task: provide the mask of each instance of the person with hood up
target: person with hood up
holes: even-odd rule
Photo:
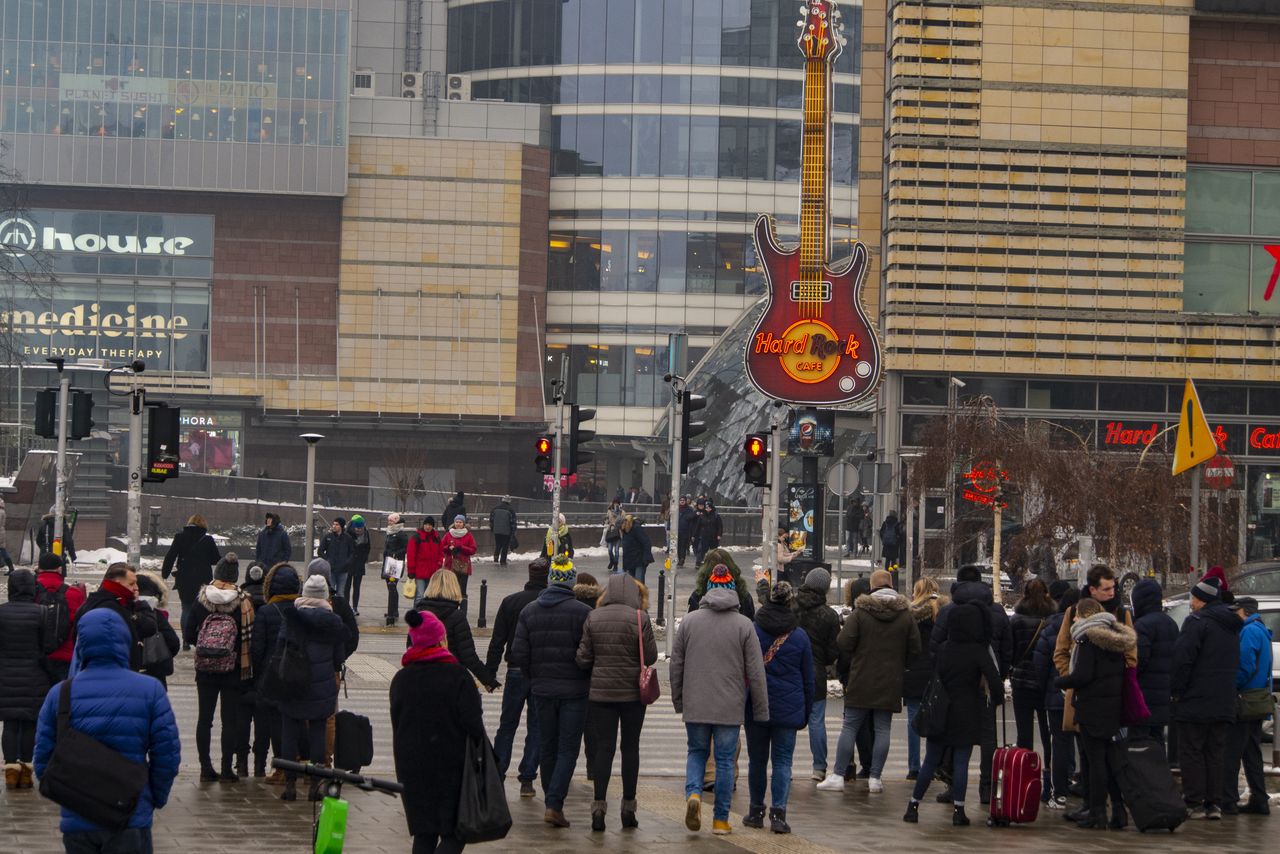
[[[734,581],[734,589],[738,596],[740,613],[750,621],[754,621],[755,609],[755,602],[748,585],[744,580],[740,569],[729,553],[722,549],[714,549],[707,553],[701,564],[688,600],[688,614],[699,610],[702,598],[708,590],[710,578],[716,567],[724,566]]]
[[[677,516],[678,521],[677,550],[678,568],[683,568],[690,548],[698,513],[692,505],[690,497],[686,495],[681,497],[679,501]]]
[[[441,527],[446,530],[452,526],[454,520],[457,515],[466,515],[465,500],[465,495],[462,491],[458,491],[447,503],[441,515]]]
[[[47,607],[66,608],[70,630],[61,644],[46,656],[45,663],[51,682],[55,684],[67,677],[74,647],[74,619],[86,600],[86,593],[82,584],[68,585],[65,576],[65,563],[58,555],[46,554],[39,556],[37,582],[40,586],[36,596],[37,603]],[[47,643],[52,644],[54,639],[46,639]]]
[[[1153,579],[1144,579],[1133,587],[1130,596],[1138,647],[1137,675],[1139,685],[1151,716],[1140,726],[1149,728],[1151,735],[1163,744],[1165,740],[1165,727],[1170,723],[1171,709],[1171,672],[1174,648],[1179,632],[1177,624],[1163,609],[1164,594],[1160,584]]]
[[[625,573],[633,577],[640,583],[644,584],[648,566],[654,562],[651,539],[642,525],[631,514],[627,514],[621,524],[622,567]]]
[[[607,794],[620,729],[621,733],[622,779],[621,823],[624,828],[638,828],[636,797],[640,758],[639,745],[646,709],[640,697],[638,678],[641,668],[641,649],[646,666],[657,660],[657,646],[648,615],[648,596],[646,588],[628,575],[615,573],[611,575],[597,607],[587,617],[575,659],[578,666],[590,673],[588,725],[594,729],[593,784],[592,831],[604,831],[607,808]]]
[[[389,559],[407,562],[407,553],[410,536],[404,529],[400,513],[393,513],[388,516],[382,563],[384,570],[384,580],[387,590],[386,626],[395,626],[399,616],[399,599],[398,578],[385,578],[385,569]]]
[[[594,609],[603,591],[594,575],[586,572],[578,572],[573,589],[575,597],[589,608]],[[560,563],[566,562],[562,558]],[[557,565],[553,561],[553,566]]]
[[[78,624],[85,614],[97,609],[109,609],[119,614],[129,628],[133,639],[130,658],[132,669],[140,673],[143,669],[143,642],[158,632],[156,615],[146,603],[139,601],[136,570],[127,563],[118,562],[108,566],[101,586],[87,597],[74,618],[74,624]],[[75,658],[73,653],[71,671],[77,671]]]
[[[1085,767],[1089,773],[1087,815],[1077,822],[1078,827],[1086,829],[1123,829],[1128,823],[1118,783],[1120,757],[1115,738],[1120,733],[1123,704],[1122,698],[1125,675],[1125,654],[1138,643],[1135,630],[1119,622],[1095,600],[1087,599],[1079,601],[1071,631],[1074,640],[1069,673],[1056,679],[1055,686],[1061,689],[1072,688],[1076,724],[1080,730],[1080,741]],[[1113,815],[1108,823],[1106,808],[1109,793]]]
[[[352,537],[354,550],[347,578],[346,589],[338,591],[350,604],[355,615],[359,614],[358,608],[362,583],[371,551],[371,539],[364,519],[360,514],[352,515],[347,533]]]
[[[728,821],[734,780],[734,762],[748,698],[752,705],[752,720],[759,725],[770,721],[768,684],[759,639],[752,622],[740,613],[740,592],[727,564],[713,565],[698,607],[681,621],[675,637],[670,665],[671,697],[676,712],[681,714],[687,730],[688,752],[686,767],[686,828],[695,832],[701,829],[701,795],[708,756],[714,754],[716,770],[714,786],[713,834],[728,835],[732,829]]]
[[[1042,630],[1034,652],[1034,666],[1037,682],[1043,695],[1050,733],[1049,748],[1046,752],[1041,801],[1050,809],[1065,810],[1075,764],[1076,747],[1073,732],[1063,730],[1064,693],[1053,684],[1059,674],[1053,661],[1059,627],[1068,611],[1073,610],[1079,599],[1079,591],[1063,580],[1051,585],[1051,594],[1057,593],[1058,610],[1048,621]]]
[[[991,633],[989,612],[982,602],[973,599],[951,606],[947,637],[937,652],[937,674],[949,698],[941,735],[927,737],[925,755],[903,821],[917,824],[919,806],[948,748],[952,754],[951,802],[953,806],[952,825],[962,827],[971,824],[964,808],[970,759],[974,745],[980,742],[988,707],[1003,702],[1003,681],[991,653]]]
[[[429,611],[406,612],[410,645],[402,657],[402,667],[393,677],[390,688],[390,706],[396,779],[405,787],[401,798],[409,831],[413,839],[412,854],[458,854],[465,846],[456,837],[458,793],[462,790],[468,741],[484,743],[486,737],[480,697],[474,682],[447,647],[445,626]]]
[[[871,793],[883,792],[882,774],[889,753],[892,715],[901,710],[902,689],[906,665],[921,651],[921,639],[908,600],[893,589],[891,572],[876,569],[871,575],[871,594],[859,596],[854,604],[854,612],[847,618],[838,638],[840,654],[838,670],[846,680],[844,721],[837,747],[835,772],[817,786],[818,790],[842,792],[845,786],[843,771],[853,758],[856,737],[867,717],[873,721],[874,739],[869,787]]]
[[[1241,813],[1267,815],[1270,811],[1262,758],[1262,717],[1255,713],[1244,714],[1242,710],[1227,735],[1224,757],[1224,778],[1225,792],[1222,807],[1225,814]],[[1236,691],[1242,695],[1250,691],[1270,692],[1272,685],[1273,659],[1272,633],[1259,616],[1257,599],[1241,596],[1236,599],[1233,608],[1243,623],[1240,638],[1240,658],[1236,676]],[[1249,795],[1246,804],[1239,804],[1239,771],[1243,763]]]
[[[32,765],[38,713],[51,684],[44,662],[44,610],[35,600],[39,586],[33,573],[23,568],[8,575],[8,601],[0,605],[0,721],[3,725],[2,744],[6,789],[32,788]]]
[[[326,560],[331,568],[331,580],[333,588],[340,593],[346,589],[349,569],[354,557],[354,542],[346,529],[346,520],[337,516],[332,522],[329,530],[321,541],[317,556]]]
[[[575,553],[572,535],[565,516],[562,512],[558,517],[557,529],[553,532],[549,527],[544,541],[542,555],[549,558],[554,557],[553,553],[566,555],[571,559]],[[616,567],[611,560],[611,571]]]
[[[151,653],[153,641],[148,641],[147,654],[144,659],[143,673],[156,678],[167,687],[167,678],[174,673],[174,657],[181,651],[182,641],[171,625],[167,605],[169,590],[168,586],[160,575],[141,569],[137,574],[138,594],[140,602],[153,610],[156,617],[160,649],[156,650],[156,659]]]
[[[78,622],[75,655],[78,668],[70,678],[70,727],[95,739],[132,761],[146,764],[149,777],[125,830],[112,831],[95,824],[68,809],[62,807],[60,828],[67,852],[91,851],[152,852],[151,829],[154,811],[164,807],[180,767],[181,751],[177,724],[164,687],[153,678],[131,671],[132,633],[120,613],[104,608],[85,613]],[[50,689],[39,712],[34,757],[35,775],[43,777],[59,740],[58,711],[62,683]]]
[[[240,695],[253,677],[251,653],[254,610],[250,599],[238,587],[238,562],[234,554],[228,554],[215,569],[213,582],[201,590],[184,631],[184,641],[195,648],[195,675],[198,704],[196,743],[201,769],[201,782],[239,782],[234,767],[239,729]],[[221,774],[215,769],[211,759],[211,737],[214,712],[221,705]]]
[[[509,496],[505,496],[490,512],[489,522],[494,538],[494,561],[497,565],[506,566],[511,540],[517,529],[517,518]]]
[[[793,589],[789,582],[779,581],[770,588],[767,600],[756,613],[755,630],[761,649],[768,693],[769,718],[768,722],[756,722],[753,717],[751,700],[746,703],[745,729],[748,751],[749,810],[742,823],[749,828],[762,828],[765,814],[764,799],[770,764],[772,768],[769,817],[771,832],[782,834],[790,833],[787,811],[792,775],[792,763],[797,732],[808,724],[814,696],[812,675],[814,667],[811,643],[792,609]]]
[[[609,563],[607,569],[612,572],[618,569],[621,558],[621,527],[625,514],[622,508],[620,498],[614,497],[606,511],[602,538],[608,550]]]
[[[420,597],[425,594],[429,581],[444,563],[444,553],[441,535],[435,528],[435,518],[424,515],[418,527],[410,537],[406,548],[405,567],[407,575],[416,580]]]
[[[456,574],[447,572],[438,572],[430,580],[422,598],[414,608],[418,611],[428,611],[435,615],[448,630],[448,647],[460,664],[472,673],[475,677],[490,693],[500,686],[492,670],[481,661],[476,652],[473,638],[465,613],[461,610],[462,594]]]
[[[287,562],[291,559],[292,547],[287,530],[282,526],[279,515],[268,512],[265,516],[264,527],[258,534],[255,550],[255,561],[267,567],[274,567],[277,563]]]
[[[298,573],[290,564],[280,564],[268,570],[263,583],[265,603],[255,616],[254,631],[251,638],[251,654],[254,673],[258,674],[259,682],[278,643],[287,619],[292,613],[301,588]],[[283,753],[281,728],[282,722],[279,704],[258,692],[260,711],[266,718],[272,752],[276,757],[293,760],[297,753]],[[267,779],[267,783],[278,784],[284,783],[284,772],[276,769]]]
[[[544,821],[556,827],[566,828],[571,825],[563,812],[564,802],[578,757],[586,719],[590,679],[577,665],[576,658],[584,626],[591,609],[576,598],[573,591],[577,573],[568,558],[552,563],[548,587],[520,613],[508,660],[528,675],[539,724],[541,743],[541,774],[545,806]]]
[[[550,563],[545,557],[540,557],[529,564],[527,582],[523,589],[507,596],[501,602],[495,618],[487,653],[486,667],[495,676],[506,652],[507,667],[503,687],[500,723],[494,739],[494,751],[499,771],[505,776],[511,762],[514,738],[523,711],[526,717],[526,735],[518,770],[521,798],[535,797],[534,781],[537,776],[540,744],[538,724],[527,672],[511,663],[509,654],[519,616],[525,607],[533,603],[547,586]]]
[[[466,598],[468,582],[472,572],[472,556],[477,552],[477,544],[467,525],[467,517],[460,513],[455,516],[442,539],[441,544],[443,553],[444,567],[452,570],[457,577],[461,589],[464,614],[466,609]]]
[[[839,661],[839,649],[837,641],[840,630],[839,618],[827,602],[831,579],[830,573],[821,567],[816,567],[807,574],[801,587],[796,593],[793,603],[798,625],[810,640],[813,663],[813,697],[808,716],[808,737],[812,760],[812,779],[820,781],[826,778],[828,750],[827,733],[825,721],[829,669]]]
[[[1035,724],[1038,717],[1042,747],[1047,765],[1051,755],[1051,743],[1043,690],[1035,674],[1034,653],[1039,637],[1051,616],[1057,612],[1056,603],[1050,598],[1046,582],[1034,577],[1024,585],[1022,596],[1015,606],[1011,622],[1014,656],[1010,674],[1016,731],[1016,745],[1021,748],[1034,749]]]
[[[935,659],[930,639],[938,612],[946,602],[940,595],[936,579],[926,576],[917,580],[913,588],[911,603],[911,616],[915,620],[921,641],[920,652],[908,662],[903,677],[903,701],[906,713],[908,757],[907,780],[917,780],[920,768],[920,736],[916,731],[913,723],[935,669]]]
[[[222,557],[212,536],[208,533],[207,524],[203,517],[197,514],[191,516],[182,530],[175,535],[163,561],[161,573],[163,579],[169,579],[176,569],[177,580],[174,584],[181,604],[180,627],[185,630],[191,608],[202,588],[212,580],[213,567]]]
[[[299,755],[305,750],[310,760],[319,764],[325,755],[326,722],[336,709],[339,688],[333,675],[339,671],[346,656],[346,630],[329,601],[330,592],[327,580],[322,575],[311,575],[303,585],[301,594],[294,602],[293,612],[285,617],[287,634],[291,637],[300,639],[309,661],[309,686],[297,696],[281,702],[283,756]],[[296,774],[286,772],[285,787],[280,799],[287,801],[296,800]],[[309,798],[318,801],[318,785],[313,782]]]
[[[897,565],[901,562],[905,544],[905,529],[895,510],[889,510],[880,527],[878,532],[882,545],[882,556],[886,568]]]

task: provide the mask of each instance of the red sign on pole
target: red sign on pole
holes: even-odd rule
[[[1220,454],[1213,457],[1205,466],[1203,473],[1203,482],[1207,487],[1218,490],[1227,490],[1233,485],[1235,478],[1235,469],[1233,461],[1225,455]]]

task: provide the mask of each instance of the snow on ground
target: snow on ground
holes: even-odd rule
[[[112,563],[127,561],[127,554],[123,551],[111,547],[91,550],[81,550],[77,552],[76,564],[97,564],[108,565]]]

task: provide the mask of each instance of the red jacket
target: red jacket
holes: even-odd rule
[[[426,581],[441,567],[443,556],[440,532],[433,530],[429,534],[419,527],[410,537],[406,553],[406,568],[408,576]]]
[[[86,601],[86,594],[82,586],[68,584],[66,593],[66,597],[73,628],[76,614]],[[38,573],[37,578],[38,583],[49,592],[56,591],[65,581],[64,577],[58,571],[46,571]],[[65,642],[56,650],[47,656],[51,661],[71,662],[76,633],[72,631]]]
[[[471,557],[477,550],[477,545],[473,536],[467,529],[462,537],[456,537],[447,530],[442,537],[442,548],[444,552],[442,565],[452,568],[452,560],[462,564],[466,567],[459,566],[456,570],[469,576],[472,574]],[[456,553],[451,553],[450,549],[456,549]]]

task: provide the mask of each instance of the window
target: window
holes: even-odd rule
[[[1191,168],[1187,174],[1186,227],[1187,233],[1247,234],[1251,232],[1250,221],[1251,173],[1243,170],[1213,170]]]
[[[1095,409],[1095,383],[1089,382],[1049,381],[1031,380],[1028,386],[1027,408],[1035,409],[1090,410]]]
[[[1166,386],[1128,383],[1099,383],[1099,410],[1104,411],[1124,411],[1161,413],[1166,411]]]
[[[1280,315],[1280,300],[1268,286],[1277,261],[1265,249],[1265,245],[1280,243],[1280,171],[1192,168],[1187,172],[1186,237],[1183,311],[1211,313],[1245,313]]]
[[[1249,246],[1242,244],[1195,243],[1188,242],[1185,248],[1183,310],[1187,312],[1220,313],[1243,313],[1249,310],[1250,258]]]

